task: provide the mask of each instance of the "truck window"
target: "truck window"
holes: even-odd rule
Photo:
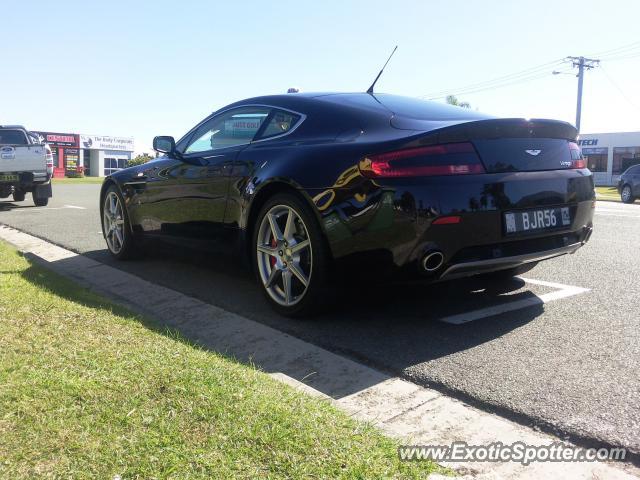
[[[25,133],[19,130],[0,130],[0,144],[9,145],[28,145],[27,139]]]

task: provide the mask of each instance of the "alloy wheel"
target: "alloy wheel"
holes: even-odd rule
[[[630,200],[631,196],[631,189],[628,185],[624,187],[622,191],[622,199],[624,202],[628,202]]]
[[[124,246],[125,237],[124,228],[124,218],[122,204],[116,192],[110,191],[105,198],[103,213],[103,230],[108,247],[111,252],[116,255],[120,253]]]
[[[272,299],[279,304],[288,307],[292,306],[301,301],[307,291],[311,279],[313,262],[313,251],[307,228],[303,220],[294,208],[286,205],[275,205],[263,216],[258,232],[256,249],[259,275],[265,289]]]

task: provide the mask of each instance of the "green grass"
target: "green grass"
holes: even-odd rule
[[[57,184],[102,184],[105,178],[97,177],[87,177],[73,178],[65,177],[63,178],[53,178],[52,181],[54,185]]]
[[[174,333],[156,330],[149,322],[28,261],[0,241],[0,478],[111,478],[120,474],[123,479],[153,478],[423,478],[437,466],[430,463],[401,463],[396,456],[396,443],[369,426],[354,421],[327,402],[307,396],[276,381],[256,369],[189,344]]]
[[[602,200],[621,201],[620,195],[618,192],[616,187],[597,186],[599,187],[595,187],[597,195],[597,199]]]

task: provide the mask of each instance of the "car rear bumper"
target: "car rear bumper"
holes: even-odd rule
[[[1,172],[0,175],[13,175],[17,176],[17,180],[6,181],[0,179],[0,184],[7,186],[12,186],[18,188],[26,189],[34,186],[35,185],[41,185],[49,183],[52,177],[45,171],[40,172]]]
[[[481,273],[485,273],[517,267],[529,263],[537,262],[563,255],[575,253],[588,239],[582,242],[574,243],[566,246],[553,249],[534,252],[524,254],[505,257],[482,260],[463,262],[451,265],[446,268],[438,279],[446,280],[464,277]]]

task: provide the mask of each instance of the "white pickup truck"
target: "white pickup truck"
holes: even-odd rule
[[[27,192],[31,192],[33,200],[36,206],[46,206],[52,195],[51,180],[53,173],[53,156],[49,146],[41,142],[36,135],[32,134],[21,125],[0,126],[0,198],[6,198],[13,194],[13,200],[17,202],[24,200]]]

